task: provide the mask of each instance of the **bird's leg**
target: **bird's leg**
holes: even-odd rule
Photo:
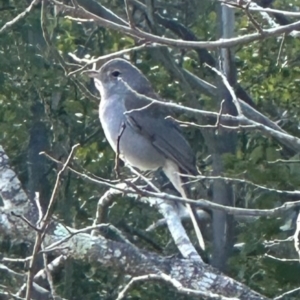
[[[185,191],[182,185],[182,182],[179,173],[179,169],[177,165],[172,161],[171,160],[167,160],[165,165],[163,169],[166,175],[169,179],[173,185],[183,198],[187,198],[186,192]],[[203,237],[201,232],[190,204],[187,203],[185,204],[191,219],[199,244],[201,248],[201,249],[205,250],[205,245]]]

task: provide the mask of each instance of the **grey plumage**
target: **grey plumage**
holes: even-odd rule
[[[118,137],[120,137],[121,128],[124,127],[119,143],[120,157],[133,166],[143,170],[155,170],[161,167],[174,186],[184,198],[186,197],[179,174],[180,171],[194,175],[198,174],[195,164],[195,157],[189,145],[182,134],[179,127],[173,120],[164,118],[172,114],[171,108],[151,102],[151,98],[160,100],[160,98],[154,91],[150,83],[144,75],[134,66],[127,61],[122,59],[113,59],[104,64],[99,71],[87,71],[88,75],[94,79],[96,87],[100,91],[101,99],[99,109],[99,116],[106,138],[115,152],[117,152]],[[190,206],[187,206],[196,231],[200,245],[204,250],[204,244],[203,239]]]

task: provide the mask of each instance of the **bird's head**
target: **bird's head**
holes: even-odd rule
[[[85,72],[89,77],[94,78],[95,86],[99,91],[102,98],[107,97],[113,94],[123,94],[128,88],[123,89],[127,84],[130,88],[138,93],[143,94],[151,89],[151,85],[145,76],[133,65],[129,62],[125,60],[120,58],[116,58],[109,61],[102,66],[98,71],[94,70],[90,70]]]

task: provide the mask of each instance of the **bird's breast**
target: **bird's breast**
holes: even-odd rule
[[[153,147],[152,142],[133,128],[126,120],[124,113],[126,110],[122,101],[116,101],[113,99],[108,99],[104,102],[100,102],[99,115],[102,126],[106,137],[109,143],[115,152],[117,152],[118,146],[118,139],[119,141],[119,145],[120,157],[132,165],[142,170],[155,170],[158,168],[163,166],[166,158]]]
[[[99,114],[100,121],[106,137],[111,146],[116,153],[117,149],[117,143],[118,137],[121,132],[122,124],[125,123],[125,118],[124,114],[125,108],[122,101],[116,101],[113,99],[107,99],[104,101],[100,101]]]

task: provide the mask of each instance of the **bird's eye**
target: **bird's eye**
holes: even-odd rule
[[[113,77],[117,77],[116,78],[121,74],[119,71],[116,70],[111,73]]]

